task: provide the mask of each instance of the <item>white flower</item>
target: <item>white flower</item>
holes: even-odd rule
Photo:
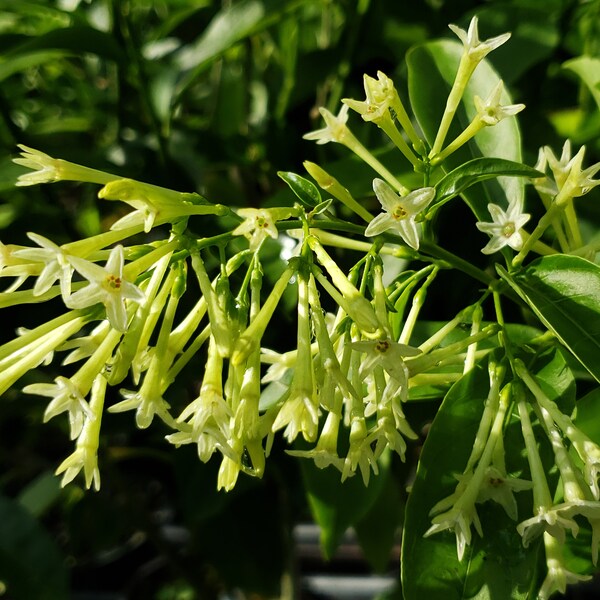
[[[420,212],[428,206],[435,196],[435,189],[431,187],[420,188],[404,196],[400,196],[383,180],[376,178],[373,182],[373,188],[384,210],[370,222],[365,231],[365,236],[369,237],[377,235],[391,229],[397,231],[407,244],[415,250],[419,248],[419,234],[415,218]]]
[[[367,354],[360,367],[360,377],[363,378],[370,373],[378,366],[382,367],[388,374],[390,378],[384,392],[384,397],[388,398],[400,390],[401,396],[405,397],[407,392],[408,370],[404,361],[404,357],[416,356],[422,353],[419,349],[387,339],[353,342],[349,345],[355,350]]]
[[[524,242],[524,238],[523,234],[520,230],[530,220],[530,215],[523,212],[518,202],[511,202],[506,212],[497,205],[492,203],[488,204],[488,210],[493,219],[493,223],[487,223],[477,222],[476,227],[481,231],[492,235],[491,239],[488,243],[481,251],[485,254],[492,254],[496,252],[507,245],[516,250],[520,250]]]
[[[531,481],[521,479],[513,477],[508,477],[505,472],[490,464],[486,470],[484,481],[478,492],[477,502],[483,503],[488,500],[495,501],[503,507],[508,516],[514,520],[517,520],[517,504],[513,494],[515,492],[531,489],[533,485]]]
[[[547,557],[546,561],[548,570],[545,578],[537,596],[538,600],[548,600],[556,591],[564,595],[568,584],[575,584],[593,579],[588,575],[580,575],[566,569],[562,557]]]
[[[576,537],[579,531],[579,527],[572,517],[573,507],[572,503],[563,503],[548,508],[540,506],[536,515],[520,523],[517,527],[518,532],[522,537],[524,547],[527,547],[531,541],[544,532],[548,533],[554,537],[562,544],[565,540],[565,529],[569,529],[573,536]]]
[[[100,487],[100,475],[97,456],[101,419],[107,382],[103,375],[98,375],[94,381],[91,392],[90,409],[95,416],[92,418],[86,417],[82,431],[78,438],[75,451],[61,463],[54,473],[58,475],[64,473],[61,485],[63,487],[72,481],[82,469],[84,474],[86,488],[90,489],[92,482],[97,492]]]
[[[472,524],[480,536],[483,537],[481,525],[474,502],[464,502],[458,501],[451,509],[444,513],[436,516],[432,519],[432,526],[425,532],[424,537],[429,537],[429,536],[447,529],[454,531],[456,538],[458,560],[462,560],[466,546],[470,545],[472,537],[471,528]]]
[[[44,423],[65,411],[69,412],[69,417],[71,432],[71,439],[77,438],[82,430],[84,422],[84,418],[94,419],[94,414],[85,400],[80,390],[66,377],[60,376],[55,379],[55,384],[31,384],[22,389],[24,393],[38,395],[53,398],[46,408],[44,415]]]
[[[474,102],[477,112],[476,118],[485,126],[493,126],[497,124],[504,118],[515,115],[525,108],[525,104],[501,105],[500,103],[503,92],[503,83],[501,79],[485,101],[478,96],[474,96]]]
[[[177,446],[195,442],[200,460],[207,462],[215,450],[219,450],[223,455],[235,460],[239,458],[228,442],[231,438],[230,421],[233,415],[231,409],[222,396],[222,391],[209,384],[203,384],[198,398],[192,402],[186,407],[177,420],[181,424],[181,431],[167,436],[167,440]]]
[[[18,177],[16,184],[18,186],[27,186],[36,184],[53,182],[61,180],[57,160],[42,152],[23,145],[17,145],[22,150],[20,158],[13,159],[14,163],[34,170],[34,172],[24,174]]]
[[[257,250],[265,238],[270,237],[277,240],[278,232],[272,216],[269,211],[264,209],[243,208],[236,211],[238,214],[246,219],[231,233],[234,235],[244,235],[249,241],[250,250]]]
[[[572,197],[578,197],[586,194],[594,187],[600,184],[600,180],[595,180],[591,178],[600,170],[600,162],[593,165],[584,170],[581,169],[585,152],[585,146],[582,146],[575,156],[571,157],[571,148],[570,143],[567,139],[563,147],[561,158],[558,161],[549,147],[545,147],[544,150],[549,166],[554,176],[559,191],[568,183]]]
[[[321,129],[305,134],[303,138],[309,140],[314,140],[319,144],[324,144],[330,142],[337,142],[342,143],[348,130],[346,123],[348,119],[348,105],[344,104],[336,117],[326,108],[320,107],[319,110],[326,124],[325,128]]]
[[[77,271],[90,282],[88,286],[76,292],[70,296],[67,303],[69,307],[77,309],[92,306],[101,302],[106,308],[107,317],[112,327],[118,331],[124,332],[127,328],[127,314],[125,302],[127,299],[139,303],[144,300],[144,294],[137,286],[123,279],[123,266],[124,262],[123,249],[120,245],[112,248],[105,267],[103,268],[89,261],[76,257],[69,257],[70,261]]]
[[[275,419],[271,428],[273,432],[285,427],[284,435],[290,444],[301,433],[306,441],[313,441],[317,438],[319,417],[318,402],[314,394],[310,394],[308,390],[298,389],[294,395],[287,398],[283,403]]]
[[[343,473],[344,460],[338,456],[337,447],[340,420],[340,416],[330,411],[327,417],[325,424],[315,447],[309,450],[304,451],[296,450],[290,450],[286,451],[287,454],[298,457],[313,459],[315,464],[320,470],[332,465]]]
[[[376,476],[378,473],[377,459],[371,445],[371,439],[368,435],[365,419],[358,417],[352,420],[350,438],[350,446],[344,462],[341,481],[345,481],[347,477],[353,476],[358,466],[360,470],[364,485],[368,486],[371,468]]]
[[[540,148],[535,168],[545,173],[547,165],[552,173],[552,177],[548,176],[532,180],[538,193],[552,196],[556,196],[568,182],[569,197],[578,197],[584,195],[596,186],[600,184],[600,180],[594,180],[593,176],[600,170],[600,163],[595,164],[583,170],[581,168],[585,152],[585,146],[582,146],[576,155],[572,157],[571,143],[568,139],[563,146],[560,158],[556,157],[551,148],[547,146]]]
[[[71,292],[71,277],[73,269],[69,262],[67,254],[58,246],[48,239],[35,233],[31,232],[27,234],[29,238],[38,244],[41,248],[25,248],[14,251],[12,254],[18,258],[44,263],[43,269],[37,279],[33,289],[33,295],[38,296],[49,290],[58,279],[60,282],[61,292],[63,299],[67,299]]]
[[[124,399],[123,401],[109,407],[108,411],[114,413],[125,412],[129,410],[136,410],[136,424],[138,428],[143,429],[149,427],[152,422],[155,415],[162,417],[168,414],[170,406],[156,390],[154,393],[147,393],[142,389],[138,392],[121,389],[120,392]]]
[[[364,87],[366,96],[366,100],[361,102],[353,99],[342,99],[343,103],[359,113],[365,121],[377,121],[389,115],[388,110],[395,97],[396,94],[393,82],[383,72],[378,71],[376,79],[364,74]]]
[[[63,351],[72,350],[62,361],[61,365],[68,365],[88,357],[92,355],[97,349],[106,336],[110,327],[110,323],[103,321],[91,331],[90,335],[77,337],[69,340],[57,348],[58,351]]]
[[[474,16],[469,25],[468,32],[450,23],[449,27],[460,39],[464,46],[465,54],[474,61],[479,62],[490,52],[506,42],[510,37],[511,33],[505,33],[485,41],[480,41],[478,34],[478,18]]]

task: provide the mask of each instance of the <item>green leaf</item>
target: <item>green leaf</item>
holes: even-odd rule
[[[230,48],[244,39],[264,29],[281,18],[282,14],[296,8],[301,2],[280,3],[276,0],[242,0],[232,5],[228,5],[217,14],[195,43],[188,45],[179,52],[176,59],[178,69],[182,70],[184,74],[177,89],[176,96],[179,97],[205,68]]]
[[[322,200],[319,190],[312,182],[303,177],[292,172],[278,171],[277,174],[291,189],[306,207],[312,208],[320,204]]]
[[[12,75],[19,72],[45,63],[54,60],[62,58],[69,55],[65,51],[59,50],[44,50],[42,51],[36,51],[16,56],[12,56],[10,59],[6,59],[0,62],[0,83]]]
[[[338,472],[331,467],[324,469],[319,469],[312,460],[302,460],[301,465],[303,478],[311,512],[316,523],[321,527],[321,547],[326,559],[330,559],[333,555],[346,530],[366,515],[377,499],[389,474],[389,455],[384,455],[378,463],[379,469],[379,476],[371,474],[369,485],[365,486],[361,477],[357,474],[342,483]]]
[[[59,497],[61,490],[60,479],[51,471],[46,471],[40,475],[27,486],[20,494],[18,498],[19,503],[31,514],[36,517],[43,515],[56,501]]]
[[[452,40],[438,40],[414,47],[407,55],[409,97],[414,114],[429,144],[433,143],[445,109],[446,99],[453,83],[463,49],[463,45]],[[495,126],[484,128],[470,141],[446,159],[442,167],[447,171],[455,168],[474,158],[483,157],[499,158],[521,163],[521,146],[520,135],[516,119],[512,117],[503,120]],[[484,60],[477,67],[468,85],[447,136],[446,144],[460,134],[476,114],[473,97],[487,98],[501,78],[488,61]],[[487,181],[475,190],[462,193],[478,219],[487,218],[487,204],[491,202],[506,206],[510,200],[522,200],[524,195],[523,182],[516,178],[501,178],[496,181]],[[503,104],[513,104],[506,90],[501,100]]]
[[[483,539],[474,531],[471,545],[467,549],[462,562],[458,562],[455,534],[448,531],[437,533],[427,538],[422,537],[431,525],[429,512],[438,501],[452,493],[457,485],[453,473],[462,473],[469,458],[489,388],[489,383],[486,365],[480,364],[458,381],[447,394],[434,420],[423,448],[414,485],[407,503],[402,551],[402,577],[405,600],[452,600],[533,599],[532,588],[536,579],[537,553],[541,540],[535,541],[525,550],[515,524],[498,504],[489,502],[476,505],[484,533]],[[523,459],[519,454],[521,446],[511,447],[507,444],[507,467],[511,471],[522,466]],[[526,501],[531,507],[531,498]]]
[[[53,540],[26,509],[8,498],[0,496],[0,581],[5,584],[8,597],[14,600],[66,600],[68,596],[65,562]]]
[[[562,67],[575,73],[589,89],[600,110],[600,59],[587,56],[583,56],[564,62]]]
[[[507,159],[482,157],[473,159],[450,172],[435,185],[436,194],[433,202],[427,211],[426,218],[435,210],[448,201],[461,194],[468,188],[476,183],[501,176],[534,178],[543,176],[544,174],[531,167]],[[478,208],[478,204],[471,207],[475,213]]]
[[[398,532],[403,520],[404,508],[404,502],[399,482],[391,475],[386,478],[376,499],[366,514],[358,521],[353,524],[359,543],[368,562],[375,572],[383,572],[388,568],[392,555],[392,551],[394,544],[398,538]]]
[[[498,265],[499,273],[523,299],[543,323],[573,354],[598,382],[600,379],[600,267],[580,257],[564,255],[554,255],[537,259],[521,273],[510,275]]]

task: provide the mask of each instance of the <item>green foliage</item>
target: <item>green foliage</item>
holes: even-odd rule
[[[533,262],[526,270],[514,276],[510,276],[505,272],[501,274],[519,294],[540,319],[580,361],[596,379],[600,382],[600,269],[597,265],[578,257],[558,255],[540,258]]]
[[[19,389],[76,373],[79,365],[37,364],[3,395],[0,416],[1,517],[0,580],[14,600],[70,597],[64,556],[68,556],[76,587],[106,572],[137,598],[216,598],[227,590],[272,597],[294,569],[290,529],[308,518],[319,523],[324,556],[331,559],[347,527],[353,527],[368,564],[378,572],[387,569],[393,543],[403,535],[403,586],[405,599],[534,599],[546,572],[541,536],[524,549],[516,525],[497,503],[477,504],[485,536],[475,533],[462,562],[457,559],[455,536],[446,530],[425,538],[433,505],[453,491],[473,446],[488,390],[487,354],[522,359],[543,389],[590,439],[599,444],[596,382],[600,380],[600,276],[598,270],[598,188],[575,202],[581,243],[574,256],[561,243],[560,232],[573,233],[565,223],[542,234],[541,242],[561,252],[511,267],[512,250],[486,257],[474,222],[489,222],[488,204],[523,203],[533,225],[545,208],[525,181],[541,177],[534,166],[540,145],[559,149],[564,137],[587,146],[585,166],[600,161],[599,2],[550,1],[424,2],[321,0],[157,0],[0,0],[0,192],[0,274],[7,275],[12,244],[33,245],[26,232],[36,232],[59,244],[105,232],[127,212],[124,203],[98,201],[96,187],[72,182],[15,189],[16,178],[28,171],[12,162],[18,142],[69,161],[178,192],[194,192],[233,210],[225,217],[190,218],[187,230],[174,220],[178,251],[171,259],[182,278],[192,241],[201,241],[207,272],[232,290],[226,324],[243,323],[252,278],[264,277],[260,303],[285,270],[296,240],[284,232],[309,228],[325,240],[337,235],[327,251],[369,303],[376,305],[373,263],[385,263],[386,311],[393,339],[416,345],[437,340],[422,356],[406,358],[411,380],[404,408],[418,439],[407,439],[406,466],[384,451],[366,488],[359,474],[341,482],[338,468],[320,469],[304,457],[298,466],[271,437],[264,481],[256,481],[250,444],[242,450],[244,472],[232,493],[216,492],[217,460],[201,465],[195,451],[165,449],[173,424],[140,431],[119,415],[106,414],[100,435],[101,493],[82,493],[79,478],[62,493],[52,472],[72,450],[65,422],[42,424],[47,401],[23,396]],[[349,123],[354,134],[407,190],[433,186],[435,198],[417,220],[424,233],[419,251],[407,247],[391,230],[374,239],[362,236],[367,220],[383,210],[373,191],[374,169],[336,144],[314,146],[301,136],[322,126],[316,106],[339,112],[341,98],[363,98],[363,73],[375,78],[378,69],[390,76],[423,143],[407,145],[420,162],[414,170],[382,130],[364,123],[352,112]],[[485,128],[435,168],[427,161],[463,49],[446,24],[467,28],[475,13],[483,39],[511,31],[512,38],[478,66],[463,96],[445,141],[453,141],[475,116],[474,94],[485,99],[501,78],[507,84],[501,104],[526,103],[525,113]],[[0,348],[22,324],[33,328],[63,313],[57,287],[38,298],[2,286],[0,304],[4,311]],[[303,218],[278,220],[279,238],[267,238],[260,251],[260,267],[253,270],[245,238],[229,234],[240,223],[237,208],[289,207],[300,200]],[[200,330],[173,367],[177,376],[164,395],[175,419],[196,396],[203,380],[208,351]],[[261,344],[283,354],[296,346],[297,286],[287,286]],[[504,437],[508,474],[527,479],[530,474],[515,404],[509,408]],[[282,375],[261,389],[259,411],[267,422],[288,399],[298,357],[289,358]],[[578,517],[581,533],[565,540],[565,563],[574,572],[592,574],[590,523]],[[356,204],[331,201],[332,192],[299,175],[304,160],[316,161],[341,183]],[[162,246],[171,220],[145,234],[131,236],[126,263]],[[553,497],[559,502],[562,493],[552,451],[537,414],[531,413]],[[475,367],[464,374],[469,336],[505,319],[503,333],[478,340]],[[175,312],[175,324],[193,311],[201,291],[193,274]],[[157,309],[147,347],[154,353],[165,314]],[[520,522],[532,514],[531,492],[517,494]],[[104,265],[114,238],[86,258]],[[232,274],[226,271],[225,257],[244,249]],[[347,316],[329,334],[338,341],[350,325]],[[337,302],[321,291],[323,312],[335,309]],[[112,387],[106,395],[106,409],[122,401]],[[10,347],[0,357],[0,375],[9,369]],[[133,389],[140,382],[124,371],[123,386]],[[435,337],[452,318],[457,322],[440,340]],[[144,286],[152,271],[143,271],[135,284]],[[376,429],[377,413],[365,418],[371,431]],[[481,318],[462,310],[481,305]],[[342,421],[339,436],[348,435],[351,423]],[[171,531],[185,532],[175,543],[167,537]],[[581,460],[570,447],[571,460],[582,469]],[[295,265],[312,256],[305,247]],[[312,270],[325,272],[315,258]],[[328,398],[320,411],[333,409]]]

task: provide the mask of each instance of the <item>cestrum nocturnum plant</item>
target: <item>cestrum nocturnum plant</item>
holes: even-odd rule
[[[41,396],[45,421],[66,419],[75,450],[57,465],[64,485],[80,481],[87,487],[100,488],[103,424],[116,413],[133,413],[134,425],[143,430],[161,421],[167,445],[195,447],[200,462],[220,461],[216,487],[228,491],[244,476],[264,477],[276,437],[284,438],[290,455],[326,470],[342,482],[358,474],[365,486],[392,477],[395,463],[420,453],[414,479],[397,487],[409,491],[403,537],[403,566],[407,600],[420,599],[407,581],[414,573],[437,580],[442,555],[446,574],[463,589],[466,563],[502,570],[503,594],[508,598],[535,585],[542,599],[586,577],[597,561],[600,538],[600,441],[585,423],[586,402],[574,403],[576,380],[598,381],[597,335],[600,330],[598,245],[576,215],[578,198],[595,190],[600,163],[585,167],[584,147],[573,155],[568,141],[559,159],[545,146],[534,168],[522,163],[517,127],[504,127],[526,107],[513,101],[485,57],[509,39],[509,32],[481,42],[475,16],[466,30],[449,26],[459,39],[435,47],[447,57],[423,73],[410,62],[408,101],[384,72],[363,76],[365,100],[344,98],[337,114],[320,107],[325,126],[303,136],[321,146],[333,142],[352,152],[350,167],[306,161],[304,167],[316,184],[296,173],[278,173],[291,189],[286,206],[229,206],[212,202],[194,191],[183,193],[77,165],[23,145],[15,163],[26,169],[15,182],[19,187],[73,180],[98,187],[99,200],[120,203],[119,217],[106,232],[65,243],[32,231],[23,239],[0,242],[0,275],[7,283],[0,295],[0,309],[35,303],[45,307],[35,328],[18,327],[15,337],[0,345],[0,392]],[[464,201],[472,215],[465,225],[491,236],[482,250],[473,235],[456,242],[452,218],[446,218],[445,204]],[[453,83],[439,115],[415,93],[424,79]],[[567,560],[573,538],[587,531],[589,563],[580,574]],[[377,135],[353,134],[351,118]],[[437,314],[433,298],[443,298],[443,315]],[[519,570],[510,565],[505,555],[519,556]],[[482,267],[463,248],[488,261]],[[383,140],[383,147],[366,147],[371,139]],[[470,117],[458,126],[457,109]],[[528,180],[539,197],[524,192]],[[391,487],[387,483],[373,487],[376,494]],[[458,136],[446,144],[451,125]],[[477,69],[485,69],[486,77],[472,78]],[[543,555],[546,572],[537,571]]]

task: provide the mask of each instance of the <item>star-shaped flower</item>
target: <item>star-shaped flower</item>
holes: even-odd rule
[[[249,241],[250,250],[255,250],[259,248],[264,239],[268,237],[275,239],[278,237],[278,231],[273,218],[269,211],[265,209],[243,208],[236,211],[241,216],[246,219],[231,233],[234,235],[244,235]]]
[[[510,37],[511,33],[505,33],[485,41],[480,41],[478,33],[478,19],[475,15],[470,22],[467,32],[455,25],[450,24],[449,27],[459,38],[463,44],[465,54],[473,61],[479,62],[490,52],[506,42]]]
[[[342,99],[343,103],[359,113],[365,121],[377,121],[389,115],[388,110],[396,95],[394,85],[391,79],[382,72],[378,70],[377,79],[364,74],[364,87],[366,96],[366,100],[361,102],[353,99]]]
[[[536,169],[544,172],[548,165],[552,173],[553,179],[548,176],[533,180],[534,185],[540,193],[555,196],[568,182],[569,192],[572,197],[578,197],[586,194],[596,186],[600,184],[600,180],[592,179],[600,169],[600,162],[582,170],[582,165],[585,152],[585,146],[581,147],[579,151],[573,156],[570,140],[566,140],[563,146],[560,158],[556,157],[551,148],[547,146],[540,149]]]
[[[42,152],[23,145],[18,145],[22,152],[20,158],[13,159],[13,162],[17,164],[33,170],[33,172],[24,174],[18,177],[16,186],[27,186],[36,184],[53,182],[61,180],[62,178],[59,172],[57,160]]]
[[[84,418],[94,419],[94,414],[79,389],[67,378],[59,375],[55,380],[55,384],[32,384],[23,388],[23,392],[52,398],[45,411],[44,416],[44,423],[65,411],[69,413],[69,417],[71,432],[71,439],[77,438],[82,430],[84,422]]]
[[[482,250],[483,254],[492,254],[498,251],[507,245],[516,250],[520,250],[524,242],[524,237],[521,231],[522,227],[529,221],[530,215],[522,212],[521,205],[517,202],[511,202],[508,207],[507,211],[505,211],[497,205],[492,203],[488,204],[488,210],[493,219],[493,223],[487,223],[477,222],[476,227],[481,231],[493,236]]]
[[[325,128],[321,129],[305,134],[303,138],[309,140],[315,140],[317,144],[324,144],[330,142],[337,142],[342,143],[348,130],[346,123],[348,119],[348,105],[344,104],[336,117],[330,111],[323,107],[318,108],[326,124]]]
[[[504,90],[502,81],[501,79],[485,101],[478,96],[474,96],[474,102],[477,112],[477,118],[484,126],[493,126],[497,124],[505,118],[517,114],[525,108],[525,104],[500,105],[502,95]]]
[[[488,500],[495,501],[503,507],[509,517],[516,521],[517,518],[517,504],[513,494],[515,492],[531,489],[533,485],[531,481],[521,479],[514,477],[508,477],[505,472],[490,464],[486,471],[484,482],[479,490],[477,501],[482,503]]]
[[[67,299],[71,292],[71,279],[73,268],[69,262],[67,254],[57,245],[45,237],[35,233],[29,232],[27,236],[41,247],[39,248],[26,248],[17,250],[13,252],[15,257],[32,261],[44,263],[43,269],[37,279],[33,289],[33,295],[38,296],[49,290],[58,279],[60,282],[61,292],[63,299]]]
[[[62,488],[69,483],[83,470],[86,488],[90,488],[92,484],[97,492],[100,487],[100,474],[98,466],[98,456],[99,436],[107,382],[103,375],[99,374],[94,380],[91,390],[91,397],[88,409],[93,413],[93,417],[86,416],[82,430],[77,440],[75,451],[61,463],[54,473],[58,475],[64,473],[61,484]]]
[[[415,217],[428,206],[435,196],[435,189],[431,187],[424,187],[411,192],[405,196],[400,196],[383,180],[376,178],[373,182],[373,189],[385,212],[378,215],[370,222],[365,231],[365,236],[370,237],[380,234],[390,229],[397,231],[407,244],[415,250],[419,248],[419,233]]]
[[[106,264],[104,268],[84,259],[77,257],[69,257],[69,261],[79,273],[89,281],[89,285],[71,295],[68,300],[67,305],[72,308],[79,309],[101,303],[105,306],[108,319],[112,327],[118,331],[124,332],[127,328],[127,322],[126,299],[139,303],[144,300],[144,294],[138,287],[123,278],[124,255],[122,246],[118,245],[112,249]]]
[[[155,391],[152,393],[146,393],[142,388],[140,391],[119,390],[124,400],[109,407],[109,412],[114,413],[125,412],[131,410],[136,410],[136,424],[138,428],[143,429],[148,428],[152,422],[155,415],[161,417],[168,414],[170,406],[163,398],[161,394]]]
[[[388,383],[384,396],[389,398],[391,394],[400,390],[401,394],[407,394],[408,370],[404,361],[405,357],[417,356],[421,353],[420,349],[386,339],[351,342],[351,347],[355,350],[366,354],[360,368],[361,379],[370,374],[378,365],[386,371],[393,383]]]
[[[558,541],[548,534],[544,534],[544,540],[546,559],[547,573],[537,596],[538,600],[547,600],[554,595],[555,592],[565,593],[568,584],[575,584],[586,581],[589,581],[592,577],[588,575],[584,576],[569,571],[566,567],[562,548]]]
[[[564,543],[565,537],[565,530],[568,529],[575,538],[579,531],[579,527],[572,517],[573,507],[571,503],[563,503],[548,508],[540,506],[536,515],[520,523],[517,527],[517,531],[522,537],[524,547],[527,547],[531,541],[544,532],[548,533],[557,539],[560,543]]]
[[[480,536],[483,536],[481,525],[474,502],[461,502],[460,500],[446,512],[435,516],[432,520],[432,526],[424,533],[424,537],[428,537],[434,534],[448,529],[454,531],[456,538],[458,560],[462,560],[466,546],[470,545],[472,537],[471,528],[472,524]]]

